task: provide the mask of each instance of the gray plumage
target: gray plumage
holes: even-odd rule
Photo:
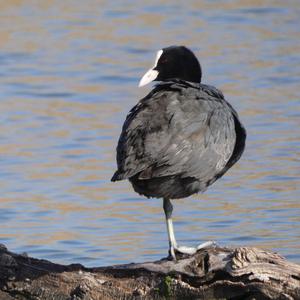
[[[238,118],[238,115],[219,90],[211,86],[174,79],[159,84],[130,111],[124,124],[117,148],[117,160],[118,168],[111,181],[129,179],[135,191],[148,197],[160,197],[172,199],[186,197],[192,194],[203,191],[220,177],[240,158],[245,146],[246,133]]]

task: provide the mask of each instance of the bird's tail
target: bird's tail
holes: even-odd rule
[[[118,170],[114,173],[114,174],[111,179],[112,182],[118,181],[123,179],[122,176]]]

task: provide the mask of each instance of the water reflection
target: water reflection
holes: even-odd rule
[[[0,242],[5,244],[12,250],[64,263],[80,262],[86,265],[98,265],[155,259],[166,255],[167,241],[163,214],[160,199],[149,200],[136,195],[127,182],[112,184],[109,180],[115,168],[115,146],[126,113],[149,89],[137,89],[138,79],[150,65],[155,51],[164,46],[177,43],[191,46],[201,59],[204,72],[204,82],[213,84],[222,89],[228,99],[237,109],[248,130],[247,150],[240,163],[206,193],[176,201],[174,215],[178,239],[188,245],[212,239],[226,245],[252,245],[276,250],[290,259],[299,262],[300,213],[299,194],[300,115],[299,102],[300,54],[299,6],[296,0],[285,3],[270,1],[190,1],[189,5],[164,2],[136,2],[76,1],[14,1],[0,2],[0,72],[1,84],[0,107],[2,114],[0,148],[1,177],[0,216]]]

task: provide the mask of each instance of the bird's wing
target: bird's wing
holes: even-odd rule
[[[152,176],[157,177],[179,174],[183,177],[193,177],[202,182],[208,182],[220,173],[226,165],[232,154],[235,143],[235,134],[233,117],[221,107],[209,107],[212,109],[196,117],[191,116],[186,124],[183,123],[183,127],[174,134],[170,142],[164,150],[159,164],[157,164],[153,171]]]
[[[184,89],[176,91],[162,91],[152,95],[150,101],[141,101],[127,116],[119,142],[117,152],[118,170],[112,180],[126,179],[139,173],[139,179],[146,179],[179,174],[183,177],[194,177],[202,181],[207,181],[223,169],[232,154],[235,143],[234,119],[229,106],[221,96],[217,97],[215,92],[205,86],[201,91],[194,89]]]
[[[113,176],[111,180],[114,181],[129,178],[147,169],[157,160],[158,156],[155,152],[159,151],[159,147],[163,148],[167,145],[167,141],[162,139],[162,135],[164,134],[164,128],[162,124],[160,124],[162,115],[163,115],[161,104],[162,95],[151,92],[150,94],[143,99],[135,106],[131,110],[127,116],[122,129],[117,148],[117,161],[118,169]],[[153,145],[149,145],[149,139],[153,139],[155,135],[157,135],[157,139]],[[151,148],[155,145],[155,149]],[[165,136],[167,138],[171,137]]]

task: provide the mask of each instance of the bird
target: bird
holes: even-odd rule
[[[200,249],[210,246],[215,242],[209,241],[194,247],[178,246],[175,236],[172,219],[173,206],[171,200],[187,197],[196,193],[203,192],[219,178],[223,176],[240,158],[245,149],[246,131],[233,107],[226,101],[222,92],[213,86],[201,83],[202,75],[202,68],[194,52],[185,46],[176,45],[163,48],[157,52],[153,67],[148,70],[139,82],[139,88],[153,81],[157,82],[152,91],[137,103],[129,112],[123,125],[116,149],[117,170],[112,177],[110,181],[129,180],[136,193],[151,198],[162,198],[166,222],[169,244],[169,259],[177,260],[176,255],[181,253],[189,255],[196,253]]]

